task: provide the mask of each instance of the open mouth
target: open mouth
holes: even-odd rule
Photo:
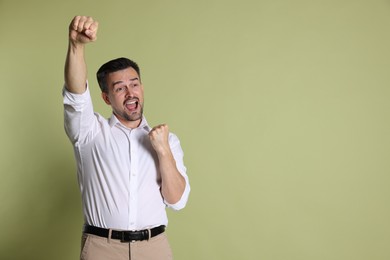
[[[129,111],[133,111],[137,109],[138,107],[138,100],[136,100],[132,99],[134,100],[129,100],[125,102],[125,106]]]

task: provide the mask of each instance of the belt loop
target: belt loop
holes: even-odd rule
[[[111,243],[111,241],[112,237],[111,239],[112,234],[112,230],[110,227],[108,234],[107,242],[110,243]]]
[[[149,230],[148,228],[148,240],[152,239],[151,238],[151,233],[152,233],[150,228]]]

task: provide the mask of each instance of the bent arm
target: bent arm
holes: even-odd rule
[[[161,192],[164,199],[169,205],[174,206],[178,209],[183,207],[186,203],[188,195],[187,193],[189,192],[188,181],[184,175],[182,175],[177,166],[177,163],[173,152],[169,143],[169,130],[167,124],[163,124],[155,127],[149,132],[149,136],[153,147],[157,154],[159,162],[159,169],[161,176]],[[181,167],[182,172],[184,167],[184,166]],[[181,158],[177,158],[178,160],[183,159]],[[177,154],[176,156],[182,157]],[[178,144],[174,144],[175,147]],[[182,166],[182,163],[178,164]],[[179,203],[180,205],[174,205]]]

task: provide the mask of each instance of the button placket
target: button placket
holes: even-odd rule
[[[129,198],[130,196],[129,205],[129,229],[131,230],[135,230],[136,228],[137,218],[136,220],[138,206],[137,208],[137,188],[138,178],[137,174],[138,164],[137,149],[136,130],[134,129],[129,132],[130,150],[130,171]]]

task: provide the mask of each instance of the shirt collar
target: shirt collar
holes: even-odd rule
[[[115,115],[114,112],[109,119],[109,123],[110,127],[115,127],[113,126],[117,125],[123,128],[130,129],[121,123]],[[148,132],[152,129],[151,128],[148,124],[146,119],[143,115],[141,121],[141,122],[137,129],[143,129]]]

